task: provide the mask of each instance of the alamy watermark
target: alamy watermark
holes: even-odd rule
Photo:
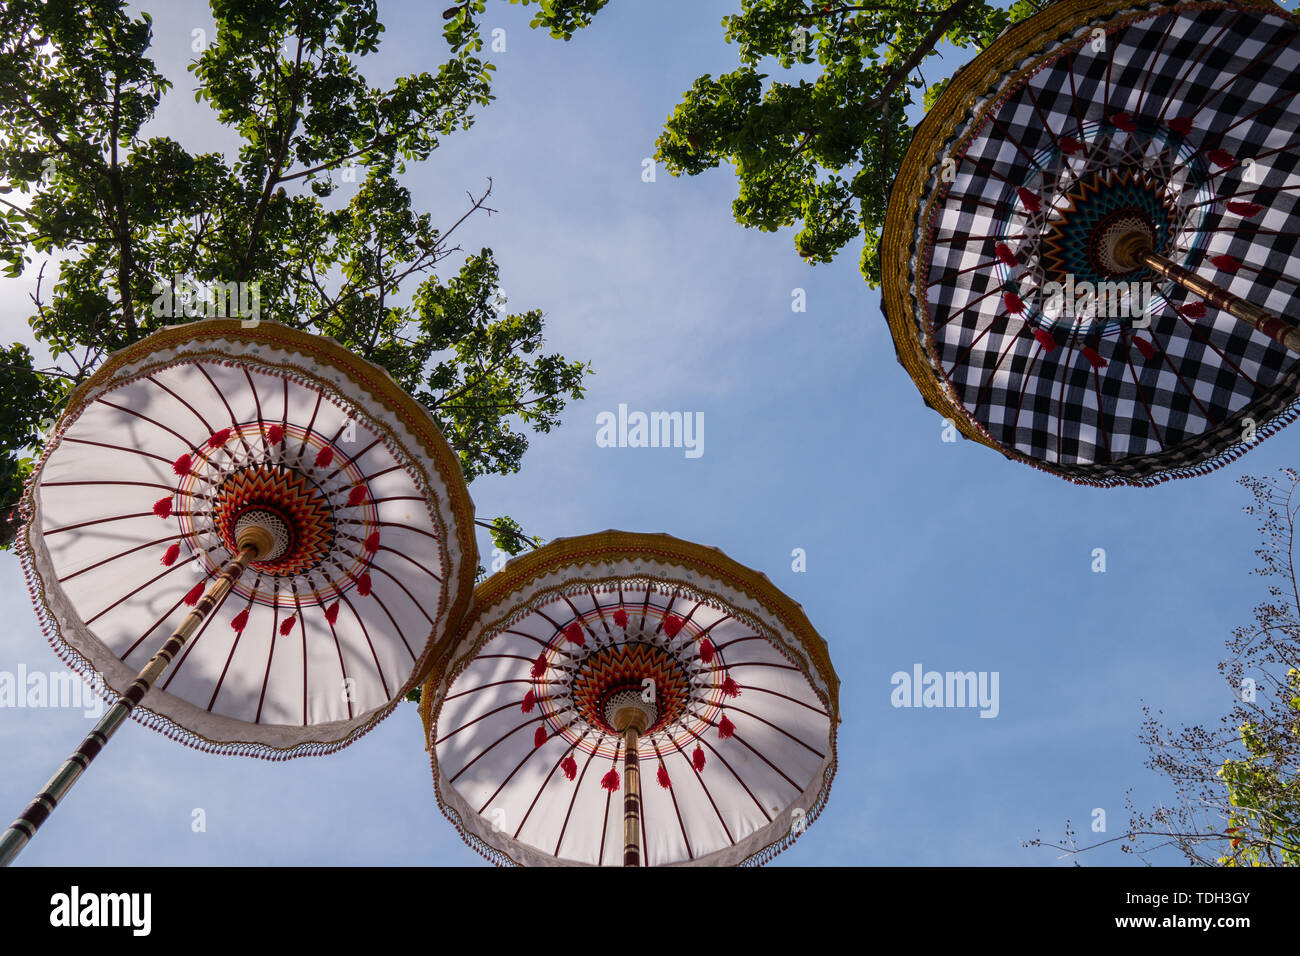
[[[687,459],[696,459],[703,455],[704,412],[629,411],[626,404],[620,403],[617,412],[603,411],[596,415],[596,442],[599,447],[638,448],[682,448]]]
[[[995,718],[999,712],[999,672],[950,672],[924,671],[921,663],[915,663],[911,672],[897,671],[891,677],[891,704],[896,708],[913,707],[980,708],[980,718]]]
[[[177,274],[170,283],[159,281],[153,284],[151,291],[155,296],[151,307],[154,317],[217,318],[240,318],[244,327],[251,328],[259,325],[261,313],[261,291],[259,281],[201,282]]]
[[[17,672],[0,670],[0,708],[81,708],[85,717],[97,719],[105,712],[105,702],[92,686],[73,671],[47,673],[40,671],[28,672],[24,664],[19,664]]]

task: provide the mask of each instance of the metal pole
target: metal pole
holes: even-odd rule
[[[191,635],[227,593],[252,560],[265,548],[241,541],[240,553],[225,566],[196,606],[174,631],[162,647],[141,670],[122,696],[113,704],[18,818],[0,837],[0,865],[8,865],[30,840],[135,706],[139,704]]]

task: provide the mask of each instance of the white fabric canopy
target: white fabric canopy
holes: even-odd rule
[[[286,757],[342,747],[382,718],[427,673],[435,644],[456,624],[468,600],[475,564],[471,507],[456,460],[425,411],[404,395],[384,372],[333,344],[268,322],[250,330],[230,321],[168,329],[111,358],[71,403],[37,471],[25,505],[31,517],[22,542],[37,605],[55,648],[82,670],[92,669],[120,694],[233,554],[233,521],[250,506],[269,507],[284,518],[294,540],[284,560],[251,565],[143,701],[141,720],[204,749]]]

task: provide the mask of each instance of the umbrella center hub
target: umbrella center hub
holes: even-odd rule
[[[1164,247],[1176,215],[1161,185],[1142,170],[1103,168],[1084,178],[1063,194],[1049,214],[1048,229],[1042,247],[1044,275],[1050,281],[1099,282],[1120,279],[1141,279],[1148,275],[1147,269],[1125,255],[1126,243],[1137,235],[1149,250]]]
[[[333,510],[325,494],[313,481],[294,469],[277,462],[240,467],[224,479],[213,495],[212,512],[216,532],[232,553],[237,552],[241,527],[253,522],[270,532],[277,543],[269,555],[262,555],[252,564],[258,571],[273,576],[291,576],[305,572],[320,563],[332,549],[336,532]]]
[[[574,707],[587,725],[609,734],[620,734],[629,724],[644,725],[639,731],[642,735],[653,733],[681,718],[689,701],[690,679],[686,666],[667,648],[651,642],[633,640],[597,648],[580,662],[572,682],[572,698]]]

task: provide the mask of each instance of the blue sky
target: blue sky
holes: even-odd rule
[[[616,0],[568,44],[527,29],[528,11],[494,4],[485,23],[506,29],[507,51],[496,54],[495,102],[407,177],[418,205],[448,226],[492,176],[494,214],[462,226],[464,248],[493,247],[511,308],[546,311],[549,349],[594,363],[587,399],[566,409],[562,428],[534,439],[519,475],[477,480],[470,489],[481,517],[507,513],[545,539],[613,528],[667,533],[713,546],[768,575],[804,608],[827,642],[842,684],[839,768],[826,812],[777,864],[1062,865],[1053,851],[1021,848],[1020,840],[1061,834],[1067,817],[1086,835],[1093,808],[1105,808],[1111,837],[1126,824],[1125,791],[1144,807],[1171,796],[1165,783],[1145,768],[1137,735],[1143,700],[1175,721],[1216,721],[1232,697],[1215,668],[1229,633],[1265,594],[1252,570],[1257,533],[1237,477],[1297,465],[1300,430],[1285,431],[1214,475],[1143,489],[1099,490],[1072,485],[966,441],[943,443],[940,424],[897,362],[875,292],[859,276],[855,243],[832,265],[808,267],[794,253],[790,234],[742,230],[730,215],[736,180],[726,168],[692,179],[640,176],[664,119],[696,76],[735,65],[718,23],[734,0],[662,4]],[[126,725],[21,857],[25,864],[482,864],[437,809],[415,705],[406,705],[357,744],[333,756],[278,763],[203,755],[133,723]],[[79,709],[0,710],[0,814],[15,815],[92,724]],[[197,151],[220,141],[188,92],[191,30],[212,25],[204,4],[168,3],[155,10],[154,57],[177,84],[156,125]],[[920,663],[926,670],[999,672],[1000,714],[983,720],[975,709],[893,708],[890,676]],[[624,403],[631,409],[703,413],[704,455],[691,459],[680,449],[598,448],[595,417]],[[443,54],[439,3],[380,3],[387,32],[379,56],[363,66],[374,79],[436,66]],[[15,558],[0,554],[0,670],[56,671],[62,666],[39,632]],[[28,282],[0,284],[5,339],[27,338]],[[1117,850],[1101,850],[1084,862],[1130,864]],[[806,549],[807,572],[792,571],[792,549]],[[791,311],[793,289],[806,290],[807,312]],[[1094,548],[1106,549],[1106,573],[1092,572]],[[205,811],[207,832],[191,831],[194,809]]]

